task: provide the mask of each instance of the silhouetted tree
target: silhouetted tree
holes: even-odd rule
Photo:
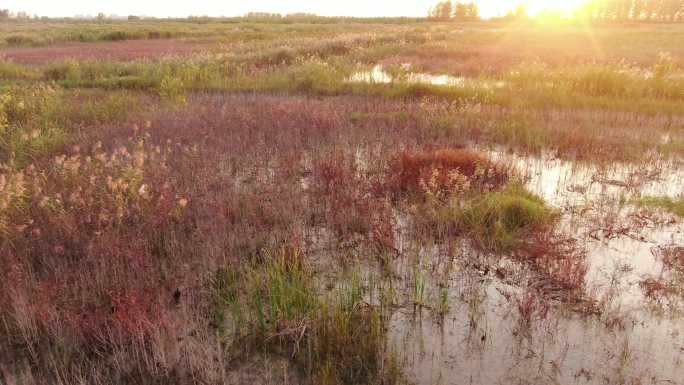
[[[454,5],[454,9],[453,16],[458,19],[463,19],[467,18],[468,11],[467,6],[465,3],[460,2],[456,2]]]
[[[471,19],[478,19],[479,17],[479,8],[475,2],[470,2],[465,4],[466,18]]]
[[[472,19],[479,19],[479,9],[476,3],[472,2],[467,2],[457,1],[452,3],[451,1],[441,1],[429,10],[429,17],[437,19],[449,19],[453,18],[461,20]]]
[[[684,0],[591,0],[586,3],[581,12],[583,16],[591,19],[603,21],[619,21],[636,20],[671,22],[676,21],[684,21]]]
[[[451,1],[442,1],[434,6],[430,11],[430,17],[438,19],[447,19],[451,18],[452,14],[452,5]]]
[[[586,20],[609,21],[629,21],[680,22],[684,22],[684,0],[587,0],[583,6],[575,12],[576,16]],[[463,1],[452,2],[448,1],[442,1],[429,10],[429,16],[438,19],[447,19],[452,18],[463,20],[479,18],[479,11],[476,3],[472,1],[467,2]],[[527,17],[527,10],[523,4],[514,9],[505,18],[512,19],[522,19]]]

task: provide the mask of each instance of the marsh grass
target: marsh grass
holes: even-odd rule
[[[468,232],[474,234],[479,243],[490,249],[497,250],[503,250],[519,246],[530,232],[539,231],[553,223],[558,217],[557,213],[546,205],[542,199],[526,191],[522,185],[514,182],[506,186],[505,190],[488,193],[476,198],[463,209],[456,213],[456,221]]]
[[[451,149],[447,148],[430,151],[415,152],[405,151],[390,161],[386,185],[387,189],[394,194],[419,193],[428,193],[432,195],[441,196],[466,191],[472,189],[487,190],[502,186],[508,179],[508,173],[504,166],[495,163],[474,151],[466,149]]]
[[[547,227],[553,224],[557,218],[557,213],[546,205],[544,201],[527,191],[518,182],[511,182],[502,189],[497,191],[475,191],[462,195],[453,196],[446,203],[436,205],[428,201],[427,205],[419,206],[417,214],[420,219],[421,227],[442,229],[443,233],[470,237],[478,246],[491,251],[509,251],[521,248],[531,239],[535,232],[545,231]]]
[[[638,203],[645,206],[655,207],[660,208],[675,214],[681,217],[684,217],[684,199],[680,198],[678,199],[658,197],[647,197],[639,200],[638,199]]]
[[[284,356],[292,359],[314,384],[394,384],[402,382],[402,374],[392,353],[388,350],[386,338],[387,329],[386,320],[379,309],[364,303],[360,281],[352,278],[338,290],[327,293],[319,293],[313,272],[305,256],[295,249],[284,249],[274,254],[269,254],[262,260],[257,260],[245,270],[236,271],[229,267],[221,269],[211,283],[217,315],[215,319],[223,322],[220,329],[226,326],[226,317],[223,312],[228,311],[235,329],[234,344],[228,349],[240,351],[252,349],[281,352]]]
[[[58,112],[59,108],[59,92],[47,86],[35,86],[23,88],[15,87],[0,95],[0,157],[0,161],[13,164],[20,167],[28,163],[31,159],[49,154],[65,142],[64,131],[60,124]]]
[[[12,44],[47,45],[63,41],[177,37],[200,38],[217,50],[189,58],[168,57],[130,62],[74,60],[27,66],[0,60],[0,314],[0,368],[3,382],[22,383],[185,384],[230,383],[230,375],[261,355],[292,366],[305,382],[320,384],[391,384],[404,382],[404,369],[390,343],[390,322],[400,307],[414,305],[436,312],[443,326],[461,306],[459,295],[465,291],[470,328],[484,324],[489,295],[478,271],[474,288],[433,269],[447,258],[469,266],[471,253],[460,255],[457,247],[520,266],[546,285],[514,303],[523,319],[535,320],[547,298],[570,302],[582,296],[586,272],[585,253],[576,240],[558,233],[557,212],[520,186],[510,169],[469,146],[502,146],[524,153],[550,153],[564,159],[649,161],[654,154],[681,155],[678,134],[682,124],[677,67],[664,62],[656,69],[650,57],[623,74],[624,66],[611,63],[555,63],[541,70],[518,63],[521,74],[495,71],[453,88],[396,81],[391,84],[355,84],[349,77],[405,50],[427,45],[443,46],[443,57],[467,56],[474,70],[490,60],[456,44],[498,44],[501,32],[468,30],[453,39],[456,25],[426,26],[319,20],[317,24],[198,20],[119,23],[0,23],[0,45],[13,35]],[[421,259],[398,278],[396,265],[415,248],[421,248]],[[368,280],[344,270],[369,263],[380,272]],[[653,79],[632,72],[651,68]],[[426,257],[423,251],[436,249],[440,255]],[[510,84],[487,86],[510,77]]]

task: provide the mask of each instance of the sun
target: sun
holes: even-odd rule
[[[566,16],[569,16],[586,4],[586,0],[530,0],[525,3],[527,7],[528,11],[531,16],[535,16],[545,12],[560,13]]]

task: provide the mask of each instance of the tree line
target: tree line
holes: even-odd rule
[[[474,2],[468,2],[456,1],[454,2],[447,0],[440,2],[429,10],[428,17],[435,19],[444,19],[475,20],[480,18],[478,5]]]
[[[684,0],[589,0],[584,6],[581,11],[587,17],[595,20],[606,21],[621,21],[638,20],[667,22],[684,21]]]
[[[640,21],[663,22],[684,22],[684,0],[586,0],[584,5],[576,11],[575,17],[597,21]],[[451,19],[479,19],[479,10],[476,3],[470,2],[443,0],[430,9],[428,14],[429,18],[442,20]],[[525,5],[520,5],[515,9],[510,11],[503,19],[521,19],[529,17]]]

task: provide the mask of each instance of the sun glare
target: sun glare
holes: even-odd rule
[[[526,3],[527,5],[528,11],[531,16],[536,16],[545,12],[558,13],[568,16],[572,14],[580,8],[586,3],[586,0],[533,0]]]

